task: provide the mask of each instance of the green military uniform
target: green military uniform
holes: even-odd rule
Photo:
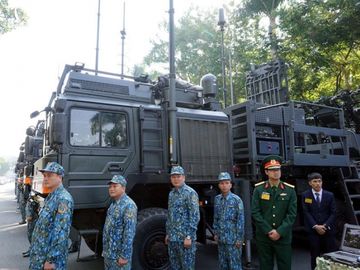
[[[278,186],[271,186],[270,181],[265,181],[260,183],[256,184],[252,199],[252,216],[255,222],[256,228],[256,240],[260,263],[260,270],[273,270],[274,266],[274,256],[276,257],[278,268],[280,270],[291,270],[291,252],[292,230],[292,226],[295,220],[297,211],[297,200],[295,191],[293,186],[282,181],[278,182]],[[268,233],[274,229],[280,234],[280,238],[276,241],[269,238]],[[269,159],[264,159],[263,167],[267,160]],[[276,168],[279,169],[280,165]]]

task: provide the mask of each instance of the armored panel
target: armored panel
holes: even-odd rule
[[[216,177],[220,171],[227,171],[231,169],[230,157],[231,157],[229,141],[229,130],[227,122],[217,122],[200,120],[186,119],[179,119],[179,135],[181,154],[180,152],[181,163],[186,172],[187,180],[192,181],[207,181],[212,180],[217,181]]]
[[[269,108],[258,110],[256,111],[255,120],[258,123],[270,124],[275,125],[282,125],[283,123],[282,107],[271,107]]]
[[[96,96],[114,99],[114,98],[129,99],[136,99],[140,101],[144,101],[151,102],[151,93],[150,86],[145,84],[123,79],[106,77],[99,76],[95,76],[78,72],[70,72],[68,78],[67,83],[64,89],[64,94],[67,95],[71,94],[96,97]]]
[[[293,118],[294,116],[294,121],[299,124],[305,124],[305,113],[304,109],[300,108],[295,108],[293,114],[294,112]],[[284,125],[287,126],[289,125],[289,121],[291,120],[291,116],[290,111],[291,109],[288,107],[282,107],[284,120]]]

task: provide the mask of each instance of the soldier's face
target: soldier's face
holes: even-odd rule
[[[122,185],[115,183],[110,183],[109,186],[109,193],[110,197],[116,200],[120,198],[125,192],[125,187],[122,186]]]
[[[317,192],[319,192],[321,190],[322,186],[322,179],[311,179],[313,180],[309,181],[309,184],[312,188],[313,189]]]
[[[176,188],[179,188],[180,187],[184,184],[185,180],[185,176],[183,175],[177,174],[173,174],[175,175],[171,175],[171,177],[170,177],[172,185]]]
[[[221,181],[218,185],[219,188],[222,194],[226,194],[230,192],[232,185],[231,181],[229,180],[230,181],[225,180],[227,181]]]
[[[268,176],[269,180],[276,181],[280,179],[281,177],[281,169],[267,169],[269,170],[265,170],[266,175]]]
[[[43,172],[44,179],[43,182],[44,187],[49,189],[51,191],[55,190],[61,183],[62,181],[62,177],[59,175],[55,173],[49,172]]]

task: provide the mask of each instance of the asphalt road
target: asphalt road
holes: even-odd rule
[[[10,182],[2,185],[0,183],[0,270],[19,270],[28,269],[29,262],[28,258],[22,258],[21,252],[26,251],[29,245],[26,234],[26,225],[18,225],[20,218],[20,214],[16,202],[14,192],[14,183]],[[218,269],[217,250],[215,243],[210,243],[207,245],[198,245],[196,265],[196,270],[213,270]],[[293,270],[303,270],[310,269],[310,256],[304,244],[295,242],[292,267]],[[69,254],[68,263],[68,270],[103,270],[103,263],[102,258],[85,262],[77,262],[77,253]],[[80,258],[89,258],[93,253],[87,247],[84,240],[81,245],[81,249]],[[254,269],[257,269],[256,249],[253,250],[254,262]]]

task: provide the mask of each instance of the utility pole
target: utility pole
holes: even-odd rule
[[[95,68],[95,75],[99,74],[98,73],[98,66],[99,50],[99,39],[100,23],[100,8],[101,0],[98,0],[98,5],[97,22],[97,30],[96,47],[96,51]]]
[[[121,61],[121,77],[123,80],[124,70],[124,43],[126,34],[125,27],[125,0],[124,0],[123,5],[123,28],[120,32],[121,34],[122,44]]]
[[[222,75],[223,91],[223,95],[224,105],[225,109],[227,107],[226,98],[226,86],[225,67],[225,62],[224,43],[224,27],[226,23],[224,15],[224,10],[225,9],[221,8],[219,10],[219,18],[218,25],[220,26],[221,36],[221,53],[222,71]]]

